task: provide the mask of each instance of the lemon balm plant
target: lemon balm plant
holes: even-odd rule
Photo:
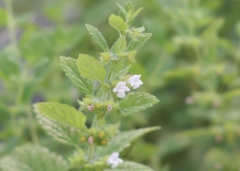
[[[153,127],[127,131],[123,132],[119,132],[119,126],[121,122],[121,117],[137,113],[153,105],[159,101],[156,98],[148,93],[135,91],[144,83],[141,80],[141,73],[134,74],[128,73],[132,63],[136,62],[135,57],[139,48],[150,38],[151,34],[144,32],[144,27],[140,27],[136,28],[132,26],[132,22],[142,9],[135,9],[132,3],[128,3],[125,7],[118,5],[120,9],[119,15],[112,14],[109,19],[110,25],[119,32],[119,37],[116,41],[110,48],[102,34],[94,26],[86,25],[86,26],[94,42],[98,45],[101,50],[97,58],[81,53],[77,59],[66,57],[60,57],[60,63],[66,75],[83,96],[83,98],[78,100],[80,106],[79,110],[66,104],[62,104],[57,102],[41,102],[34,105],[36,116],[40,124],[47,133],[55,139],[63,143],[71,145],[75,150],[74,154],[68,157],[68,162],[44,148],[37,145],[28,145],[17,149],[10,158],[6,157],[0,163],[0,167],[3,171],[11,169],[19,170],[40,170],[51,171],[55,170],[62,171],[76,171],[80,170],[89,171],[108,171],[112,170],[125,171],[136,171],[138,170],[151,171],[152,169],[144,165],[133,162],[126,161],[120,157],[120,152],[129,147],[132,141],[138,137],[155,130],[159,129],[159,127]],[[113,122],[110,118],[115,115],[120,116],[117,120]]]

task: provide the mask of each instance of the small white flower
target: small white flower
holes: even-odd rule
[[[113,92],[117,93],[117,97],[122,98],[124,98],[126,96],[126,92],[129,92],[131,90],[129,88],[124,85],[128,84],[125,82],[120,81],[113,90]]]
[[[141,75],[142,74],[138,75],[135,75],[131,76],[128,80],[128,82],[134,90],[135,89],[136,89],[140,87],[143,83],[140,79]]]
[[[123,162],[123,160],[119,158],[119,153],[117,152],[113,152],[115,153],[112,153],[108,159],[107,164],[112,166],[110,167],[112,168],[116,168],[119,164]]]

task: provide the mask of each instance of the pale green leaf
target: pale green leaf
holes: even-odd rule
[[[120,112],[124,115],[133,114],[140,111],[144,110],[152,106],[158,102],[160,101],[154,96],[150,94],[142,92],[136,92],[134,93],[129,93],[126,97],[121,100],[119,104],[119,108]]]
[[[127,44],[126,39],[126,37],[124,36],[120,36],[119,38],[114,44],[111,49],[113,53],[124,52],[124,51],[126,47],[126,42]]]
[[[124,17],[126,20],[127,18],[126,19],[127,13],[127,11],[124,7],[117,3],[118,8],[119,6],[120,11],[119,12],[119,16]]]
[[[80,112],[75,109],[75,108],[65,104],[61,104],[56,102],[42,102],[34,105],[35,112],[43,115],[60,123],[69,125],[70,126],[80,129],[85,128],[85,126],[86,116],[84,115]]]
[[[127,25],[123,19],[119,16],[112,14],[109,18],[109,22],[112,27],[120,32],[125,32],[126,28],[127,30]]]
[[[129,1],[125,6],[125,8],[127,11],[131,11],[134,12],[135,10],[135,8],[132,2]]]
[[[106,41],[104,37],[98,30],[98,29],[90,25],[88,25],[86,24],[87,29],[92,37],[93,41],[96,42],[99,47],[104,51],[108,51],[108,46]]]
[[[146,166],[143,165],[138,163],[125,161],[124,162],[120,164],[120,165],[115,168],[111,169],[106,169],[103,171],[153,171],[150,167]]]
[[[39,146],[40,145],[32,145],[28,144],[21,147],[19,147],[14,151],[12,155],[17,161],[22,163],[29,167],[33,171],[66,171],[68,170],[68,166],[66,161],[61,157],[49,151],[47,148]]]
[[[131,142],[137,138],[143,135],[156,130],[160,129],[160,127],[148,127],[150,128],[145,128],[134,130],[123,132],[119,134],[114,138],[110,140],[108,144],[108,148],[102,147],[97,147],[96,150],[95,154],[96,158],[100,158],[111,154],[114,152],[120,152],[126,148],[129,147]]]
[[[136,50],[140,49],[148,40],[151,36],[153,34],[149,33],[145,33],[140,37],[139,37],[137,41],[133,41],[129,44],[128,49],[129,51]]]
[[[135,17],[136,18],[137,15],[141,12],[143,8],[142,7],[140,8],[134,12],[134,14],[132,16],[132,21]]]
[[[67,77],[69,77],[72,82],[76,88],[81,92],[79,93],[88,94],[92,94],[93,90],[92,91],[92,86],[90,82],[83,78],[82,77],[79,73],[76,65],[77,61],[75,59],[68,57],[60,57],[60,63]]]
[[[102,65],[100,61],[95,59],[95,58],[88,55],[80,54],[78,59],[77,60],[77,66],[78,70],[82,76],[88,79],[100,81],[98,82],[103,83],[106,75],[106,71],[104,67]]]
[[[0,171],[34,171],[26,165],[16,160],[15,158],[11,157],[7,156],[9,157],[5,157],[0,160]]]
[[[49,119],[43,115],[42,115],[38,113],[37,112],[36,117],[37,119],[42,128],[45,130],[48,135],[52,137],[56,140],[60,142],[68,144],[75,145],[78,143],[78,134],[77,130],[72,127],[71,127],[64,125],[58,123],[50,119]]]

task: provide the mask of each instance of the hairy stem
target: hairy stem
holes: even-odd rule
[[[94,143],[90,144],[89,150],[88,157],[89,162],[91,162],[93,157],[94,149],[94,144],[92,144]],[[95,115],[91,128],[92,128],[96,127],[97,123],[97,115]]]
[[[92,161],[94,150],[94,144],[91,144],[89,150],[89,154],[88,158],[90,162]]]

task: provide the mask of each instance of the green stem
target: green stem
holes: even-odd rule
[[[16,95],[16,101],[15,102],[16,106],[20,106],[21,104],[22,99],[24,91],[24,78],[27,78],[26,77],[26,71],[24,70],[22,70],[21,74],[20,72],[20,77],[23,78],[23,79],[20,80],[18,84],[18,87]]]
[[[38,143],[39,141],[35,125],[34,124],[33,125],[34,121],[32,110],[30,105],[29,108],[27,112],[26,111],[27,115],[29,124],[28,122],[28,124],[30,133],[32,140],[34,143]]]
[[[94,128],[97,124],[97,115],[95,115],[91,128]]]
[[[90,144],[88,156],[88,159],[91,163],[93,157],[94,149],[94,144],[92,144],[94,143]],[[91,128],[92,128],[96,127],[97,123],[97,115],[95,115]]]
[[[5,6],[7,14],[7,22],[9,33],[10,39],[14,50],[17,55],[19,53],[18,49],[18,45],[16,35],[16,29],[14,20],[13,11],[12,4],[12,0],[5,0],[4,3],[5,1]]]
[[[7,14],[7,22],[10,40],[15,55],[20,58],[20,52],[19,52],[17,39],[16,32],[16,28],[14,18],[13,9],[12,0],[4,0],[5,7]],[[32,141],[36,143],[38,142],[38,137],[36,131],[35,125],[33,124],[34,120],[31,107],[30,104],[25,111],[24,113],[27,113],[28,125]],[[25,83],[25,81],[23,80],[19,82],[18,83],[18,89],[16,95],[15,105],[17,108],[21,108],[20,106],[24,105],[22,102],[22,98],[24,93]],[[26,78],[27,76],[27,71],[25,70],[21,70],[20,75],[21,78]],[[19,113],[19,110],[17,110],[16,113]]]
[[[109,67],[109,72],[107,78],[109,82],[111,78],[113,73],[112,73],[115,66],[115,63],[112,61]]]
[[[90,163],[92,161],[94,150],[94,144],[91,144],[90,146],[88,160],[89,158]]]

